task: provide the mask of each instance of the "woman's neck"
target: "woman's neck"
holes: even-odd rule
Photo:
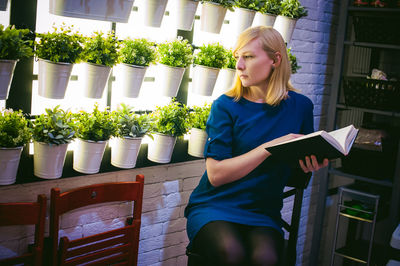
[[[250,101],[258,103],[263,103],[267,102],[265,101],[267,93],[267,86],[266,86],[262,88],[258,86],[253,86],[249,87],[248,93],[245,94],[244,97],[245,98]]]

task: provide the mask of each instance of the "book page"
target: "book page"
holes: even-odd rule
[[[334,138],[338,143],[341,147],[339,150],[341,150],[342,153],[346,155],[348,152],[349,143],[350,145],[354,139],[354,131],[355,133],[358,132],[353,130],[355,129],[353,125],[351,125],[340,129],[329,132],[328,134]],[[351,133],[352,133],[350,136],[348,135]]]

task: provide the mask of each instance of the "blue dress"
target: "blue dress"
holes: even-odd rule
[[[191,243],[197,233],[203,226],[212,221],[220,220],[255,226],[265,226],[272,227],[283,233],[280,212],[283,205],[283,190],[290,174],[291,170],[287,165],[275,161],[269,157],[260,165],[246,176],[233,182],[217,187],[213,187],[208,180],[207,171],[203,175],[198,185],[191,194],[188,205],[185,209],[185,216],[187,220],[187,233]],[[290,133],[308,134],[314,131],[313,124],[313,105],[310,99],[305,96],[289,90],[289,97],[276,107],[263,103],[255,103],[242,98],[236,102],[230,97],[222,95],[213,102],[206,129],[208,136],[204,152],[205,158],[209,157],[219,160],[235,157],[244,154],[264,143]]]

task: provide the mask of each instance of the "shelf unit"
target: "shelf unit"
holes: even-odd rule
[[[330,131],[342,126],[340,113],[353,112],[361,116],[353,119],[359,119],[362,123],[365,118],[374,118],[382,119],[387,123],[392,120],[394,125],[399,123],[400,119],[400,110],[382,110],[371,108],[352,106],[346,103],[343,95],[342,78],[349,76],[356,76],[354,77],[366,76],[366,68],[369,74],[374,64],[378,64],[391,67],[396,70],[398,75],[400,72],[400,42],[385,43],[368,41],[358,41],[356,38],[353,23],[353,17],[358,16],[369,16],[381,19],[385,22],[391,21],[400,17],[400,8],[393,7],[387,8],[363,7],[358,7],[352,6],[352,0],[341,1],[340,13],[336,43],[336,49],[331,94],[328,111],[327,126],[326,130]],[[310,265],[315,266],[319,265],[319,260],[324,253],[320,249],[322,245],[321,240],[323,232],[324,220],[326,208],[326,199],[329,195],[329,191],[335,191],[335,188],[330,187],[330,179],[339,176],[347,178],[352,180],[365,182],[373,186],[378,186],[386,188],[390,191],[390,203],[388,213],[388,226],[385,230],[385,244],[383,250],[388,247],[391,234],[399,222],[400,202],[400,197],[398,191],[400,191],[400,144],[395,147],[396,153],[393,175],[385,179],[346,173],[343,169],[330,167],[321,171],[315,223],[314,223],[312,244],[310,258]],[[350,250],[345,248],[335,251],[345,256],[352,256],[345,250]],[[353,71],[355,65],[360,70],[361,66],[365,66],[362,72]],[[355,48],[365,52],[354,53]],[[360,64],[354,64],[352,69],[352,60],[355,60]],[[347,122],[351,123],[351,118],[346,117]],[[356,120],[355,126],[359,127]],[[360,263],[366,263],[361,259]],[[399,21],[396,25],[400,25]]]

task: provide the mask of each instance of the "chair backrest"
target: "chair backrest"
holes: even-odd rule
[[[0,260],[0,265],[14,265],[18,264],[29,265],[42,265],[42,258],[44,242],[44,232],[46,213],[46,202],[47,200],[45,195],[38,195],[37,202],[29,202],[7,203],[0,203],[0,226],[23,225],[35,225],[35,231],[34,244],[30,247],[30,251],[20,256]]]
[[[136,182],[117,182],[91,185],[60,193],[60,189],[54,187],[51,191],[50,212],[50,238],[52,249],[52,265],[75,265],[94,261],[98,264],[106,265],[104,264],[119,263],[129,265],[137,265],[137,259],[142,208],[142,204],[144,181],[143,175],[136,175]],[[61,215],[75,209],[82,207],[100,203],[115,202],[118,201],[134,201],[132,217],[128,218],[124,227],[73,240],[63,237],[58,242],[59,234],[59,220]]]

